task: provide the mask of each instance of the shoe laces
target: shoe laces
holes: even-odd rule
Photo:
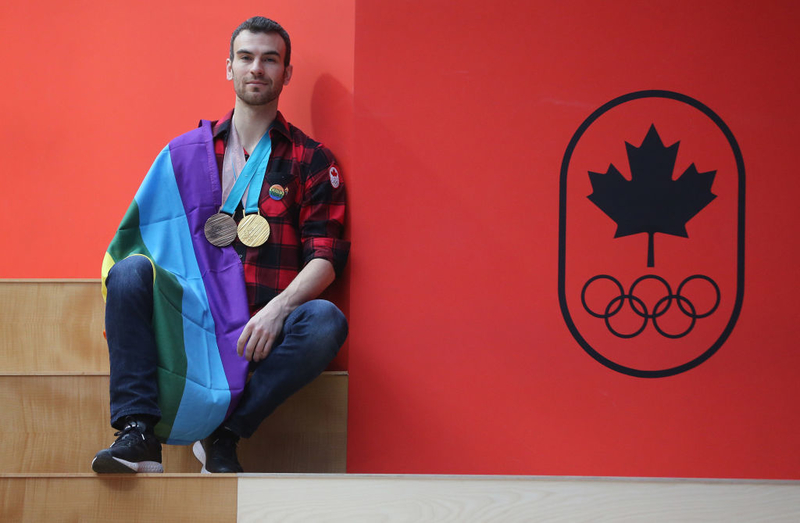
[[[114,433],[117,439],[111,446],[132,446],[146,439],[141,429],[137,424],[131,423],[126,426],[123,430]]]
[[[218,448],[223,447],[235,449],[237,448],[239,442],[239,438],[227,437],[217,437],[211,440],[211,445]]]

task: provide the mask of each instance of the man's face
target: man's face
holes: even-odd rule
[[[276,33],[253,33],[249,31],[243,31],[235,38],[233,47],[234,55],[233,60],[227,59],[227,78],[234,81],[234,89],[238,99],[249,105],[257,106],[276,103],[284,85],[288,84],[292,74],[292,66],[284,67],[285,44],[282,38]]]

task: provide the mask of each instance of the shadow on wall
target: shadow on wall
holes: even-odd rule
[[[321,75],[315,83],[311,100],[311,110],[312,128],[309,132],[313,138],[323,143],[333,151],[342,169],[344,178],[349,190],[353,177],[351,173],[353,142],[353,94],[334,77],[327,73]],[[345,267],[343,274],[320,296],[335,303],[349,319],[350,315],[350,269],[353,254]],[[327,370],[348,370],[349,342],[346,341],[335,359]],[[349,223],[352,218],[352,195],[348,191],[348,213],[345,225],[345,238],[350,239],[350,230]]]
[[[312,136],[326,145],[333,151],[345,172],[345,177],[351,164],[353,146],[354,102],[353,94],[338,80],[332,75],[325,73],[318,78],[314,86],[311,101]]]
[[[312,99],[312,121],[315,133],[337,152],[339,143],[350,145],[350,162],[343,168],[348,190],[348,213],[354,242],[348,267],[353,271],[353,285],[345,289],[352,298],[350,333],[356,356],[350,359],[348,453],[359,456],[361,469],[380,469],[379,457],[375,462],[363,461],[384,455],[384,441],[393,440],[393,453],[415,457],[424,463],[440,456],[420,454],[420,449],[437,449],[434,441],[443,435],[458,448],[471,448],[474,431],[457,429],[451,422],[453,414],[472,409],[463,392],[467,390],[482,395],[487,383],[501,381],[501,375],[487,373],[478,357],[467,363],[466,373],[443,373],[432,380],[419,380],[420,369],[452,367],[459,347],[473,345],[491,348],[499,336],[480,321],[464,321],[464,310],[469,307],[472,319],[486,313],[475,283],[483,278],[466,260],[474,260],[477,250],[490,253],[503,236],[487,226],[486,214],[495,210],[483,204],[483,196],[458,180],[479,175],[449,169],[419,150],[421,142],[432,139],[425,128],[424,115],[419,116],[419,125],[398,128],[397,120],[408,121],[409,111],[419,115],[421,109],[399,101],[378,111],[361,97],[356,100],[336,79],[324,74],[316,83]],[[391,472],[408,473],[425,472],[413,459],[407,468],[393,468]],[[467,469],[462,461],[446,468],[458,472]],[[344,108],[350,108],[349,120],[343,120]],[[447,212],[443,212],[442,197],[447,198]],[[388,434],[374,429],[388,427]]]

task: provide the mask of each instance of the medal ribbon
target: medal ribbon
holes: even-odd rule
[[[248,191],[245,208],[245,214],[253,214],[258,212],[258,202],[266,171],[267,166],[271,152],[271,140],[268,130],[262,137],[237,178],[232,189],[220,211],[230,215],[233,215],[246,190]]]

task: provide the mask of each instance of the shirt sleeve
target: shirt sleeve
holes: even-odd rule
[[[314,258],[322,258],[332,263],[337,276],[341,274],[349,254],[350,242],[343,239],[346,204],[346,195],[345,186],[341,171],[332,153],[326,147],[320,146],[314,151],[310,166],[309,175],[306,179],[300,213],[300,230],[304,261],[304,265]]]

